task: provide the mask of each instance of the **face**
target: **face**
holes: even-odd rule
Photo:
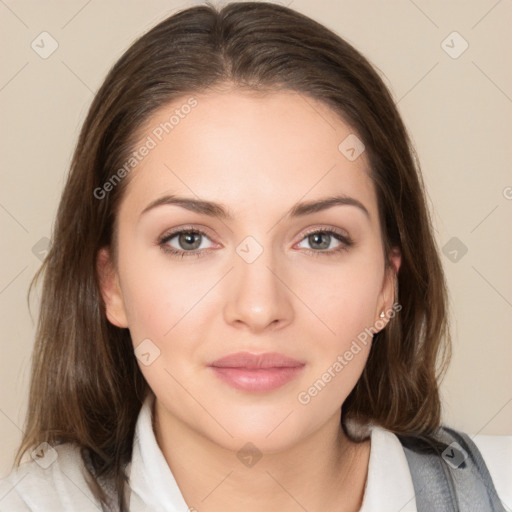
[[[393,275],[385,269],[376,197],[364,151],[357,159],[348,159],[337,147],[354,131],[322,103],[292,92],[277,92],[264,96],[233,90],[196,95],[194,108],[180,110],[179,121],[168,134],[160,128],[189,97],[160,110],[149,121],[140,145],[150,137],[156,143],[132,172],[118,215],[118,263],[114,268],[107,250],[100,251],[98,260],[108,320],[117,326],[129,328],[140,369],[156,396],[158,414],[227,448],[238,449],[249,439],[261,450],[274,450],[293,445],[332,421],[339,422],[340,408],[362,373],[371,345],[371,335],[362,343],[364,328],[380,330],[387,321],[378,319],[381,311],[388,313],[393,303]],[[248,362],[244,358],[211,367],[217,360],[241,351],[258,356]],[[215,203],[215,207],[159,201],[166,196]],[[313,204],[336,196],[346,199],[323,208],[296,208],[299,203]],[[393,261],[397,270],[400,257],[395,255]]]

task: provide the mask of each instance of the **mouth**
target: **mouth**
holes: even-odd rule
[[[246,352],[239,352],[219,359],[208,365],[218,378],[231,387],[248,392],[269,392],[279,388],[297,377],[306,364],[278,353],[270,353],[254,354]]]

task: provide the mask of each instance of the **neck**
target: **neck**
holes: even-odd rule
[[[370,443],[369,439],[361,443],[354,443],[346,435],[340,425],[340,415],[335,415],[319,430],[302,439],[300,443],[278,452],[266,453],[258,460],[242,456],[237,452],[223,447],[190,428],[178,419],[168,413],[155,400],[154,411],[154,428],[157,441],[189,508],[204,512],[216,512],[276,510],[286,511],[317,510],[343,512],[354,512],[360,509],[364,493],[368,464]]]

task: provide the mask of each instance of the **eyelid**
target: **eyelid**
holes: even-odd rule
[[[210,231],[208,227],[201,225],[193,224],[195,225],[181,225],[166,231],[164,234],[160,235],[159,240],[166,238],[174,234],[178,234],[184,231],[201,232],[206,235],[210,238],[213,236]],[[332,226],[327,226],[321,225],[310,228],[303,233],[302,234],[300,240],[301,240],[306,236],[313,233],[320,231],[332,231],[338,234],[347,238],[350,238],[349,232],[343,229]]]
[[[214,237],[210,229],[205,226],[201,225],[193,224],[195,225],[180,225],[165,231],[165,232],[157,238],[161,241],[165,239],[184,232],[194,232],[199,233],[205,235],[210,239]]]
[[[345,238],[350,239],[349,233],[345,230],[332,226],[316,226],[309,229],[301,235],[301,240],[307,236],[314,233],[319,232],[333,232]]]

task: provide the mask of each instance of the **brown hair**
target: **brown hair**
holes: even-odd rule
[[[323,102],[352,127],[364,144],[371,167],[370,174],[376,188],[386,256],[395,245],[401,250],[402,262],[397,278],[401,310],[375,338],[364,372],[343,405],[343,418],[373,423],[403,435],[430,435],[440,424],[440,401],[437,382],[446,369],[450,353],[450,337],[447,320],[448,301],[445,280],[425,198],[424,186],[414,150],[390,93],[370,63],[347,42],[317,22],[289,8],[265,2],[235,2],[218,9],[208,4],[183,10],[165,19],[135,42],[112,68],[93,100],[80,134],[54,225],[50,251],[30,286],[45,274],[33,357],[29,402],[25,433],[14,462],[17,466],[26,450],[44,441],[53,444],[74,442],[93,465],[95,476],[108,477],[115,485],[120,510],[126,510],[123,488],[127,480],[123,467],[130,461],[136,420],[146,394],[151,392],[138,367],[128,329],[121,329],[108,322],[100,291],[96,260],[100,247],[110,246],[114,253],[117,211],[128,181],[125,177],[101,201],[93,194],[113,176],[133,150],[141,128],[152,114],[173,100],[226,83],[256,91],[293,90]],[[93,491],[102,503],[106,500],[99,486]]]

